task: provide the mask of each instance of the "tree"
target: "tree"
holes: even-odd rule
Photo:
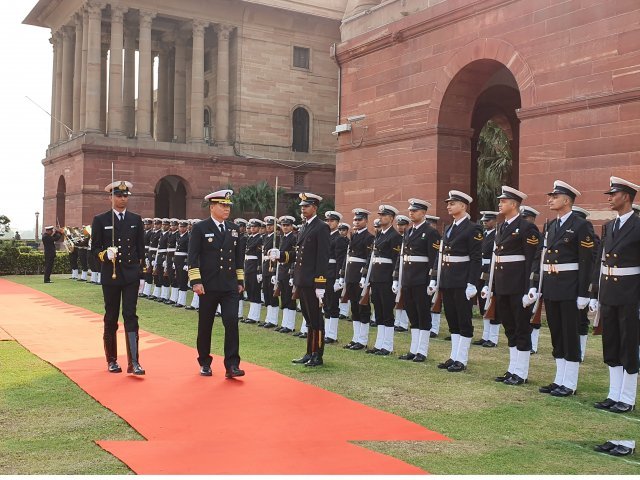
[[[479,135],[477,147],[478,154],[478,165],[477,186],[479,210],[496,210],[496,197],[500,194],[501,186],[507,184],[511,176],[512,162],[512,154],[508,138],[505,132],[494,121],[488,121],[482,129]]]
[[[10,228],[10,220],[7,216],[3,215],[0,215],[0,236],[4,236],[9,230]]]
[[[262,219],[268,213],[273,214],[275,198],[275,188],[270,185],[264,180],[256,184],[241,187],[234,196],[234,211],[238,213],[233,216],[249,216],[254,215]],[[284,189],[280,187],[278,190],[279,203],[284,194]]]

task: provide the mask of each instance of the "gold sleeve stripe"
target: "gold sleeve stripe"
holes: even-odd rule
[[[483,240],[483,238],[482,234],[479,234],[475,236],[474,239],[479,241],[482,240]]]
[[[539,240],[536,238],[527,238],[527,243],[531,245],[537,245],[539,244]]]
[[[192,268],[188,270],[188,276],[190,281],[197,280],[201,279],[200,269],[198,268]]]
[[[432,245],[434,249],[439,249],[440,244],[438,243],[440,242],[435,242],[437,243],[433,243]]]
[[[284,263],[289,263],[289,252],[284,252],[285,254],[285,259]]]
[[[589,249],[594,247],[594,243],[592,242],[580,242],[581,246],[585,248]]]
[[[237,279],[240,280],[244,281],[244,270],[242,269],[236,269],[236,271]]]

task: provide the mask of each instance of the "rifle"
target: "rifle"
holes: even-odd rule
[[[375,257],[375,239],[372,245],[372,250],[364,286],[361,295],[359,302],[360,305],[368,305],[370,301],[370,277],[374,259]]]
[[[485,312],[483,318],[487,320],[495,320],[495,302],[493,298],[493,280],[495,268],[496,258],[495,249],[496,251],[496,241],[494,241],[494,248],[493,248],[490,266],[489,273],[488,287],[489,289],[487,297],[485,301]]]
[[[599,307],[595,314],[593,324],[593,330],[592,335],[602,335],[603,328],[600,322],[600,309]],[[604,244],[606,235],[606,229],[603,224],[602,231],[602,238],[601,243],[602,247],[601,262],[598,268],[600,269],[605,260],[605,246]],[[601,271],[598,274],[598,298],[597,296],[598,304],[598,308],[600,305],[599,299],[600,297],[600,289]]]
[[[346,281],[345,282],[342,289],[340,300],[341,303],[345,303],[349,301],[349,296],[347,290],[347,286]],[[344,274],[345,280],[346,280],[346,276],[348,265],[348,259],[350,255],[350,242],[346,253],[345,260]]]
[[[542,298],[542,288],[544,271],[543,270],[545,256],[547,248],[548,235],[549,225],[548,219],[546,220],[545,235],[541,255],[539,272],[538,293],[538,297],[534,305],[533,310],[533,314],[532,319],[530,323],[533,325],[541,325],[541,316],[543,299]]]
[[[404,237],[401,247],[398,274],[398,291],[395,298],[396,306],[395,304],[395,309],[401,310],[404,309],[404,301],[402,297],[402,281],[404,258]]]
[[[436,277],[436,286],[437,290],[434,294],[432,305],[431,312],[436,314],[441,313],[442,305],[442,294],[440,288],[440,283],[442,266],[443,258],[443,248],[445,237],[445,226],[443,226],[443,232],[440,241],[439,249],[437,270]]]

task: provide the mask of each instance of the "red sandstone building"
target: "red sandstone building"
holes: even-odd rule
[[[603,193],[612,173],[640,184],[640,2],[633,0],[358,0],[353,16],[342,20],[342,41],[334,51],[341,70],[340,123],[352,123],[352,132],[340,133],[336,178],[336,206],[344,211],[357,206],[374,208],[383,201],[404,208],[406,199],[414,196],[432,201],[437,214],[446,215],[443,202],[449,189],[460,189],[474,194],[476,190],[475,148],[480,128],[492,118],[508,131],[515,152],[512,185],[529,194],[528,204],[547,214],[546,195],[555,178],[565,180],[583,192],[578,204],[592,211],[593,221],[610,217]],[[364,121],[348,122],[347,117],[366,115]]]

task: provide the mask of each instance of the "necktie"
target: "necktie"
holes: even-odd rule
[[[224,224],[222,223],[221,222],[218,226],[220,230],[220,231],[223,235],[225,233]]]
[[[451,237],[455,231],[455,230],[457,226],[454,222],[448,232],[447,237],[447,238],[451,238]]]
[[[124,217],[124,213],[119,213],[118,216],[120,221],[123,221]]]
[[[508,224],[506,221],[501,224],[500,232],[501,234],[505,231]]]
[[[613,233],[614,238],[618,232],[620,228],[620,217],[617,217],[617,218],[614,224]]]

